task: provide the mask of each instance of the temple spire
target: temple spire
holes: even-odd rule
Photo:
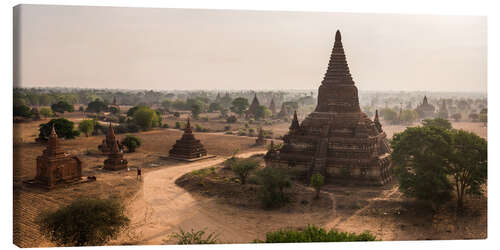
[[[341,34],[339,30],[337,30],[335,37],[334,47],[333,47],[327,71],[323,80],[322,84],[350,84],[354,85],[354,82],[351,76],[343,47],[341,40]]]
[[[374,121],[375,122],[379,122],[379,120],[378,109],[377,109],[375,114]]]
[[[290,131],[293,131],[299,129],[300,127],[298,119],[296,109],[294,112],[292,123],[290,127]]]
[[[341,41],[341,34],[339,30],[337,30],[336,33],[335,37],[335,41]]]

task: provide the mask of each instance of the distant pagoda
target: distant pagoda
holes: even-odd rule
[[[169,157],[175,159],[186,160],[190,160],[199,158],[203,158],[207,156],[207,151],[201,143],[200,140],[195,139],[194,135],[193,135],[191,126],[189,118],[188,118],[185,130],[180,140],[177,140],[169,152]]]
[[[276,115],[276,106],[274,100],[274,98],[272,98],[270,104],[269,108],[271,112],[272,115]]]
[[[337,31],[335,37],[335,41],[328,68],[318,92],[318,102],[315,111],[310,114],[300,124],[295,111],[289,131],[283,138],[284,145],[279,150],[271,149],[266,155],[266,165],[274,167],[291,167],[303,170],[308,177],[317,172],[323,175],[329,180],[338,180],[363,184],[383,185],[391,180],[390,148],[386,136],[378,119],[378,112],[376,112],[375,121],[370,120],[360,109],[358,97],[358,90],[355,85],[349,70],[341,40],[341,33]]]
[[[290,116],[286,106],[285,103],[283,103],[280,111],[278,115],[278,118],[289,118],[289,116]]]
[[[73,182],[80,180],[82,175],[82,163],[80,159],[65,152],[60,146],[53,124],[51,133],[48,139],[47,148],[44,150],[42,155],[37,157],[36,161],[37,165],[35,183],[49,189],[55,187],[56,185]]]
[[[264,137],[264,133],[262,127],[260,127],[258,137],[257,135],[256,143],[254,144],[259,145],[265,145],[266,143],[266,141]]]
[[[250,106],[246,113],[246,117],[247,119],[250,118],[255,117],[257,110],[260,105],[259,101],[257,97],[256,92],[254,96],[254,97]]]
[[[123,145],[117,140],[113,129],[111,123],[109,123],[108,129],[106,135],[106,137],[98,147],[98,150],[102,152],[102,154],[106,155],[110,153],[114,144],[116,143],[117,144],[119,149],[121,150],[123,149]]]
[[[104,162],[104,169],[109,170],[119,170],[123,169],[127,167],[128,161],[123,158],[123,154],[120,149],[116,140],[114,142],[108,155],[108,157]]]
[[[423,101],[421,104],[417,105],[416,109],[415,110],[421,119],[434,117],[435,115],[435,107],[432,105],[428,103],[428,100],[426,96],[424,96]]]

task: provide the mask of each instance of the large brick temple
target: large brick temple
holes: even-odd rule
[[[300,124],[295,114],[288,133],[283,137],[283,145],[280,150],[270,149],[265,158],[267,166],[301,168],[308,177],[317,172],[325,175],[328,180],[340,180],[364,184],[384,185],[391,180],[390,146],[377,116],[373,122],[360,108],[358,96],[358,90],[351,76],[341,40],[341,33],[337,31],[335,37],[335,41],[326,73],[319,89],[317,108],[310,114]]]

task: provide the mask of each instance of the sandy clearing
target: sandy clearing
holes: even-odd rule
[[[143,176],[143,188],[132,201],[128,207],[129,218],[131,219],[131,227],[117,240],[116,244],[163,244],[165,239],[171,244],[175,244],[175,240],[168,240],[170,233],[178,232],[180,228],[186,231],[193,229],[198,230],[204,229],[208,232],[214,232],[218,234],[221,241],[227,243],[247,243],[257,239],[263,239],[267,231],[290,226],[313,224],[322,224],[331,219],[334,211],[319,213],[306,213],[302,214],[273,211],[251,210],[218,203],[213,199],[195,197],[191,194],[175,184],[176,179],[191,171],[215,165],[224,161],[225,157],[216,159],[193,163],[151,171]],[[248,157],[257,153],[264,153],[265,151],[241,153],[239,157]]]

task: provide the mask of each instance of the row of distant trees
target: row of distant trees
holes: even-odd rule
[[[418,113],[414,110],[404,109],[400,111],[399,109],[388,108],[384,108],[379,111],[379,116],[390,123],[396,124],[400,123],[409,124],[413,123],[420,119],[424,118],[426,117],[420,117]],[[477,113],[470,113],[467,117],[463,117],[461,113],[455,113],[450,115],[447,113],[437,112],[437,118],[447,119],[451,119],[455,121],[459,121],[467,119],[474,122],[487,122],[487,109],[482,109],[479,114]],[[372,110],[368,107],[363,108],[367,114],[367,115],[372,116],[374,115]]]

